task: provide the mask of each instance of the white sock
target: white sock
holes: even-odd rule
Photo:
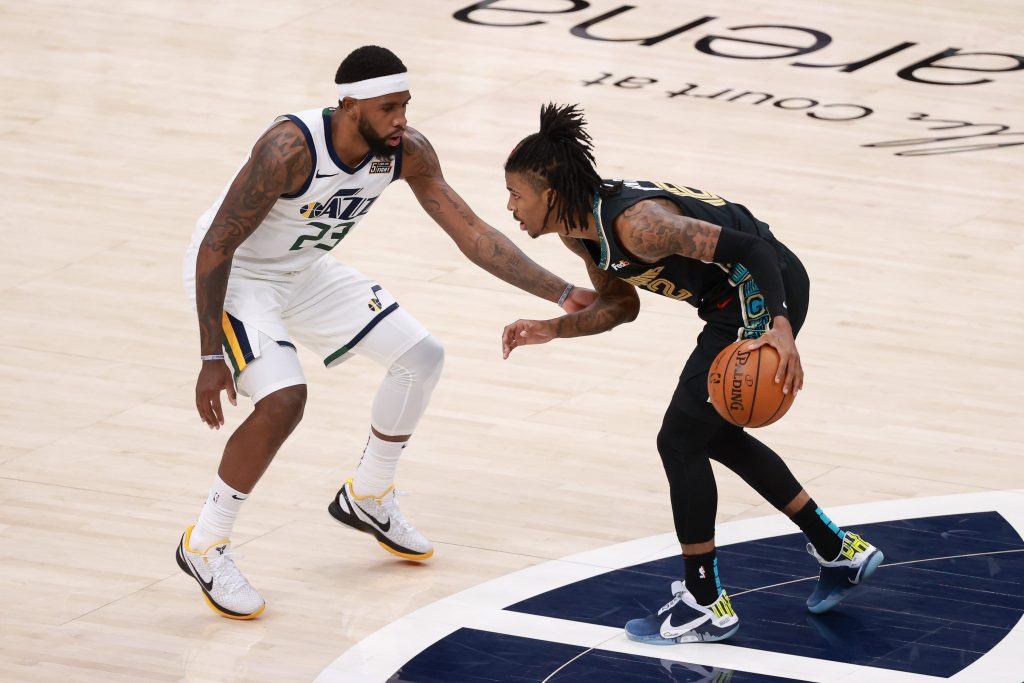
[[[196,522],[190,538],[190,550],[201,551],[218,542],[229,539],[241,504],[248,498],[248,494],[242,493],[224,482],[218,474],[215,478],[208,497]]]
[[[371,431],[364,453],[357,467],[353,481],[353,491],[358,496],[379,496],[388,490],[394,483],[398,461],[402,451],[406,445],[407,441],[398,442],[381,440]]]

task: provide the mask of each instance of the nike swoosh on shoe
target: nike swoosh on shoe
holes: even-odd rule
[[[185,559],[193,575],[207,591],[213,590],[213,582],[212,578],[208,581],[204,580],[199,573],[192,560],[185,555]]]
[[[368,518],[381,532],[386,533],[390,530],[391,524],[391,520],[389,519],[383,524],[376,519],[373,515],[356,503],[352,504],[365,514]]]
[[[705,621],[710,619],[707,615],[703,615],[682,625],[676,626],[671,623],[671,614],[668,614],[660,629],[661,636],[665,638],[673,638],[678,637],[693,629]]]

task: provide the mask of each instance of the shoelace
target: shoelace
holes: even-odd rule
[[[681,592],[675,593],[673,599],[659,610],[658,615],[660,615],[670,610],[677,604],[682,600],[682,594]]]
[[[849,560],[840,553],[834,560],[829,561],[822,558],[811,543],[806,543],[806,551],[813,556],[818,561],[821,566],[830,568],[839,567],[851,568],[857,565],[858,561],[862,561],[861,553],[856,553],[853,560]],[[865,555],[867,551],[862,551]]]
[[[221,587],[227,594],[232,594],[249,585],[247,581],[234,563],[234,558],[241,558],[245,556],[230,548],[221,553],[214,552],[207,554],[207,564],[211,571],[220,578]]]

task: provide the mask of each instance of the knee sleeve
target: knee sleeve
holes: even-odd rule
[[[443,368],[444,352],[441,343],[430,335],[422,339],[392,363],[374,399],[371,414],[371,424],[379,433],[390,436],[411,434],[425,410]]]

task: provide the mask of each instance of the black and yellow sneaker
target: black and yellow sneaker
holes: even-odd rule
[[[202,550],[194,550],[188,545],[194,527],[190,526],[183,533],[176,552],[176,560],[179,567],[199,584],[208,605],[221,616],[234,619],[246,620],[256,618],[265,608],[265,602],[258,592],[251,586],[234,563],[229,540],[222,540]]]
[[[396,499],[396,492],[393,486],[380,496],[356,496],[350,478],[344,484],[328,507],[329,513],[338,521],[353,528],[373,535],[384,549],[393,554],[408,560],[421,561],[430,558],[433,554],[433,546],[427,538],[408,523],[400,511]]]

